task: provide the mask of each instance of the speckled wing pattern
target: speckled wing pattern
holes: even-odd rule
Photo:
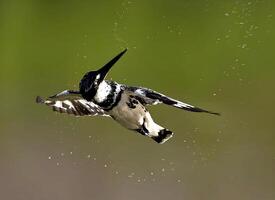
[[[178,108],[189,111],[194,112],[202,112],[211,114],[220,115],[219,113],[208,111],[194,106],[180,101],[174,99],[162,94],[150,89],[141,87],[128,87],[127,90],[131,91],[136,98],[144,105],[154,105],[162,103]]]
[[[48,106],[52,107],[53,111],[57,111],[55,112],[70,114],[76,116],[109,116],[102,108],[92,102],[86,100],[82,98],[83,97],[79,94],[71,94],[66,90],[64,91],[51,97],[45,99],[41,98],[43,97],[37,96],[36,101],[37,103],[44,104]]]

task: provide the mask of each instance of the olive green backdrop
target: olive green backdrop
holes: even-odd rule
[[[1,0],[0,5],[0,150],[0,198],[8,200],[56,199],[60,200],[87,199],[110,199],[119,200],[152,199],[230,200],[234,199],[247,200],[268,200],[275,199],[274,182],[275,157],[274,122],[275,113],[274,106],[275,99],[274,22],[275,3],[271,0],[223,0],[181,0],[163,1],[155,0],[127,1],[121,0],[103,1],[21,0],[23,1]],[[162,105],[150,107],[150,111],[157,122],[175,132],[174,137],[163,145],[158,145],[148,138],[127,130],[108,118],[97,117],[93,118],[86,117],[78,118],[54,113],[45,106],[35,104],[36,95],[48,96],[66,89],[77,89],[79,80],[85,72],[98,68],[126,47],[130,50],[114,67],[108,77],[121,83],[149,87],[183,101],[211,110],[221,112],[221,117],[204,114],[187,112]]]

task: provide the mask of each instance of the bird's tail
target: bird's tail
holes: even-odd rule
[[[158,143],[162,144],[166,142],[168,140],[173,136],[173,132],[167,129],[163,128],[159,130],[156,135],[150,137],[152,138],[152,139]]]
[[[144,120],[143,128],[142,129],[144,133],[144,135],[148,136],[158,143],[161,144],[165,143],[168,140],[173,136],[173,132],[161,126],[160,126],[154,122],[148,111]]]

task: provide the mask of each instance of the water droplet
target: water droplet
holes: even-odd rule
[[[133,172],[127,176],[129,177],[127,178],[134,178],[132,177],[136,174]]]
[[[243,49],[247,47],[247,44],[243,44],[242,43],[241,48],[243,48]]]

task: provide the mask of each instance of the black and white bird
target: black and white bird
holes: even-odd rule
[[[169,130],[155,123],[147,109],[146,106],[150,105],[154,105],[162,103],[185,110],[195,112],[201,112],[219,115],[219,113],[208,111],[174,99],[157,92],[153,90],[142,87],[137,87],[129,86],[112,81],[104,79],[111,68],[121,57],[127,50],[126,48],[124,51],[119,54],[97,71],[91,71],[85,74],[81,80],[79,86],[79,91],[67,90],[50,97],[45,100],[39,96],[36,98],[36,102],[44,104],[52,107],[54,111],[70,114],[77,116],[108,116],[112,118],[127,129],[135,131],[143,135],[151,138],[158,143],[162,144],[163,143],[173,136],[173,133]]]

